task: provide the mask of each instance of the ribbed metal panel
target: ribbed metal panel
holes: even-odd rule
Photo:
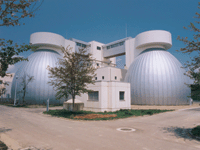
[[[52,104],[56,104],[61,103],[60,101],[55,99],[55,95],[56,93],[51,85],[47,83],[51,80],[48,77],[48,70],[46,69],[48,65],[52,67],[55,67],[58,60],[61,56],[56,52],[51,50],[45,50],[47,49],[42,50],[39,50],[35,52],[28,57],[29,61],[24,61],[23,63],[16,73],[12,85],[11,95],[14,100],[15,90],[16,78],[16,74],[19,78],[17,80],[17,90],[15,91],[19,91],[23,88],[20,85],[21,79],[24,75],[24,73],[25,73],[31,76],[35,76],[33,82],[29,83],[27,88],[27,92],[25,98],[26,102],[29,104],[42,104],[46,103],[46,102],[49,97],[51,105]],[[22,94],[17,94],[17,96],[21,101],[22,99]]]
[[[189,104],[187,96],[190,96],[191,91],[185,83],[191,83],[191,81],[188,77],[184,75],[185,71],[182,67],[181,63],[171,54],[164,50],[155,48],[153,49],[148,49],[141,53],[133,62],[129,68],[125,78],[125,82],[130,82],[131,86],[131,104],[154,105],[180,105]]]

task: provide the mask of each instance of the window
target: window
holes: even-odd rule
[[[97,77],[95,77],[95,80],[97,80]]]
[[[117,76],[115,76],[115,80],[117,80]]]
[[[78,46],[82,46],[80,45],[82,44],[77,42],[76,45]]]
[[[97,91],[91,91],[93,92],[88,92],[88,100],[94,101],[98,101],[99,100],[98,96],[99,98],[99,92]]]
[[[124,94],[125,92],[124,91],[120,91],[119,94],[119,98],[120,100],[124,100]]]
[[[81,45],[83,46],[81,47],[86,48],[86,45],[84,44]]]
[[[120,42],[115,44],[113,44],[109,46],[107,46],[107,50],[108,49],[120,46],[124,45],[124,41]]]
[[[104,76],[102,76],[102,79],[104,79]]]
[[[101,47],[97,46],[97,50],[101,50]]]
[[[122,45],[124,45],[124,41],[119,43],[120,47]]]
[[[76,42],[76,45],[81,47],[86,48],[86,46],[87,45],[83,44]]]
[[[97,63],[97,66],[99,66],[99,63]]]

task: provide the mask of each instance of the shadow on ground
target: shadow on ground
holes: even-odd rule
[[[4,127],[2,128],[0,128],[0,133],[4,133],[12,130],[13,129],[7,129]]]
[[[192,141],[190,140],[195,140],[190,136],[189,132],[191,129],[192,128],[187,128],[181,127],[183,128],[179,127],[165,127],[164,129],[163,127],[164,133],[171,133],[171,136],[174,136],[178,138],[184,138],[185,141],[186,139]]]

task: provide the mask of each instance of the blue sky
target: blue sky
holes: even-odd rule
[[[0,38],[11,39],[15,42],[20,43],[29,43],[30,35],[35,32],[51,32],[59,34],[66,38],[75,38],[87,42],[94,40],[105,44],[120,39],[125,38],[126,34],[125,30],[127,25],[127,35],[133,37],[142,32],[150,30],[165,30],[171,32],[172,36],[172,48],[168,50],[171,53],[182,63],[189,59],[189,55],[174,51],[185,46],[182,42],[176,40],[178,35],[185,37],[186,36],[191,39],[193,32],[183,29],[183,26],[187,26],[191,22],[196,21],[193,17],[198,10],[198,0],[99,0],[44,0],[44,2],[40,8],[36,13],[34,18],[24,18],[25,25],[10,27],[0,27]],[[24,56],[31,54],[28,51]],[[124,57],[120,58],[124,61]]]

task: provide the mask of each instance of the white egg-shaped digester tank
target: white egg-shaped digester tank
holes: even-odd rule
[[[39,48],[32,54],[28,57],[28,61],[24,61],[21,66],[16,73],[12,84],[11,96],[12,96],[13,100],[16,92],[16,98],[20,100],[22,103],[22,93],[18,92],[22,90],[22,86],[20,85],[22,81],[22,77],[26,74],[34,77],[34,80],[28,84],[26,91],[28,91],[26,93],[25,100],[27,104],[45,104],[48,98],[51,105],[52,104],[58,104],[62,103],[61,101],[57,100],[56,100],[55,96],[56,92],[51,85],[47,83],[50,81],[50,80],[47,68],[48,64],[50,67],[54,67],[57,65],[58,59],[62,57],[61,56],[57,50],[55,50],[60,48],[58,47],[64,43],[59,43],[61,42],[63,37],[59,35],[51,33],[42,32],[38,32],[31,35],[31,40],[30,40],[33,45],[39,46]],[[18,79],[15,79],[17,75]]]
[[[173,55],[166,51],[166,49],[169,49],[171,44],[171,35],[169,32],[156,30],[157,31],[149,31],[139,34],[136,38],[137,43],[136,44],[138,49],[145,46],[151,48],[144,49],[134,60],[131,64],[125,77],[125,81],[131,83],[131,104],[148,105],[184,105],[189,104],[189,98],[187,97],[191,95],[191,89],[185,84],[190,84],[191,82],[190,78],[184,75],[185,71],[182,67],[182,65]],[[153,45],[157,45],[157,46],[153,48]]]

